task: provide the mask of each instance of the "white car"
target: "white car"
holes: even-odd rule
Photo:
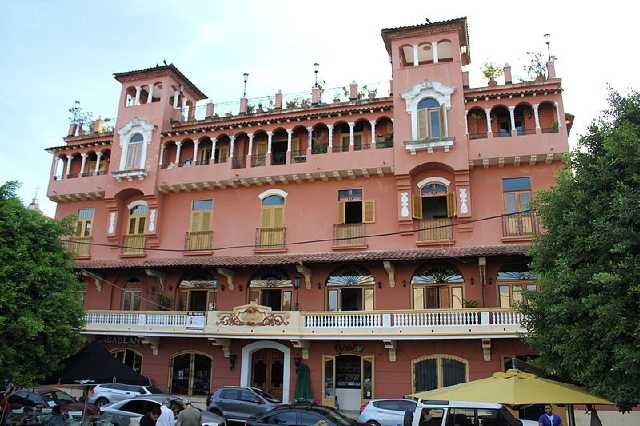
[[[518,420],[503,405],[496,403],[487,403],[464,401],[432,400],[419,400],[414,411],[406,411],[404,421],[404,426],[538,426],[538,422],[529,420]]]

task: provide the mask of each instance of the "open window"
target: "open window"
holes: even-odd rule
[[[526,303],[525,291],[537,291],[537,286],[535,282],[535,275],[530,272],[528,266],[525,262],[510,262],[502,265],[497,274],[498,306],[501,308],[510,308],[522,303]]]
[[[211,228],[213,203],[213,199],[206,199],[202,200],[192,200],[192,206],[189,232],[187,234],[187,250],[212,249],[212,233]]]
[[[426,264],[417,269],[413,276],[411,281],[413,294],[413,308],[417,310],[428,309],[443,309],[447,308],[460,309],[464,307],[464,278],[457,268],[451,264],[442,262]]]
[[[348,267],[339,270],[330,275],[327,281],[327,311],[367,311],[374,310],[374,296],[375,292],[374,287],[375,281],[372,275],[364,269],[355,267]]]
[[[445,137],[444,110],[437,100],[430,98],[425,98],[418,102],[417,110],[418,116],[418,139],[437,139]]]
[[[363,200],[363,190],[358,188],[359,189],[350,189],[338,190],[338,224],[375,223],[375,200]]]
[[[453,235],[451,224],[452,224],[451,218],[456,215],[456,200],[455,193],[447,182],[443,180],[424,183],[420,188],[418,193],[413,195],[413,218],[421,220],[421,224],[418,239],[420,241],[428,241],[451,240]]]
[[[191,274],[182,279],[178,287],[179,291],[179,299],[178,310],[182,310],[199,312],[216,309],[218,282],[214,277],[209,274],[204,272]]]
[[[144,168],[141,163],[142,159],[142,155],[144,139],[142,133],[134,133],[130,138],[128,142],[126,151],[125,170],[133,170],[140,169]]]
[[[137,278],[134,277],[129,279],[126,284],[122,294],[122,310],[127,311],[139,311],[141,306],[142,290],[141,281]]]
[[[267,270],[260,272],[253,277],[249,284],[249,290],[248,292],[249,302],[253,302],[261,305],[270,307],[274,311],[290,311],[292,307],[293,281],[283,271],[277,270]]]

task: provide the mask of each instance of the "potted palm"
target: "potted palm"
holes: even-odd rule
[[[495,63],[491,62],[485,62],[482,67],[482,72],[484,76],[488,79],[488,86],[493,87],[497,86],[497,82],[496,78],[500,77],[503,73],[503,69],[499,68]]]

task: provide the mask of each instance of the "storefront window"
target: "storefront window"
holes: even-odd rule
[[[449,355],[434,355],[416,359],[412,363],[413,383],[413,391],[418,392],[431,390],[442,387],[451,386],[460,383],[465,383],[468,379],[468,363],[466,360]]]
[[[191,395],[207,395],[210,390],[211,368],[211,360],[208,356],[194,353],[187,353],[174,356],[171,363],[171,382],[170,389],[172,394]]]

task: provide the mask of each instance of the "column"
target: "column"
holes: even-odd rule
[[[559,104],[556,100],[554,103],[556,114],[557,123],[558,127],[558,131],[562,126],[562,122],[560,116]]]
[[[286,163],[288,164],[292,162],[291,159],[291,155],[292,139],[293,129],[286,129],[287,135],[287,154]]]
[[[173,108],[175,109],[179,108],[178,107],[179,91],[174,91],[174,95]]]
[[[355,122],[350,122],[348,123],[349,127],[349,150],[351,151],[353,150],[354,140],[354,130]]]
[[[80,171],[79,176],[82,176],[84,173],[85,164],[86,164],[87,153],[81,153],[81,167]]]
[[[433,64],[438,63],[438,46],[436,41],[432,42],[432,48],[433,60]]]
[[[487,135],[488,137],[492,137],[491,118],[490,113],[491,115],[491,109],[489,108],[485,108],[486,119],[487,127]]]
[[[58,156],[54,154],[53,157],[53,162],[51,166],[51,173],[50,177],[54,177],[53,178],[55,181],[57,178],[57,173],[59,157]]]
[[[232,168],[233,166],[233,158],[235,157],[234,152],[235,154],[235,136],[233,135],[228,138],[230,138],[230,142],[229,161]]]
[[[267,133],[268,137],[267,150],[265,161],[265,165],[270,164],[271,164],[271,149],[273,132],[272,131],[268,131]]]
[[[147,104],[152,102],[153,92],[154,85],[152,84],[150,84],[149,87],[149,91],[147,100]]]
[[[180,160],[179,162],[180,157],[181,149],[182,142],[178,142],[175,142],[177,147],[175,161],[176,166],[180,167]]]
[[[376,120],[370,120],[371,130],[371,142],[372,148],[375,148],[376,140],[375,138],[376,134]]]
[[[536,130],[540,129],[539,114],[538,107],[539,109],[539,104],[533,104],[534,115]]]
[[[136,105],[140,105],[140,104],[141,86],[136,86],[136,92],[134,104]]]
[[[468,116],[469,110],[465,110],[465,134],[467,135],[469,134],[468,125]]]
[[[214,164],[215,160],[215,154],[217,139],[217,137],[213,137],[211,138],[212,144],[212,148],[210,162],[212,164]]]
[[[247,135],[249,139],[248,150],[248,162],[249,168],[251,165],[251,161],[253,149],[253,142],[254,134],[252,133],[248,133]]]
[[[67,161],[65,174],[65,178],[66,176],[67,178],[70,173],[71,159],[72,161],[73,156],[69,155],[66,155]]]
[[[413,45],[413,64],[414,66],[418,66],[419,65],[418,54],[418,47],[417,45]]]
[[[328,152],[332,152],[333,138],[333,124],[329,124],[327,125],[328,129]]]
[[[515,120],[514,116],[515,106],[509,106],[508,108],[509,110],[511,126],[511,134],[512,136],[517,135],[517,131],[515,127]]]
[[[313,128],[314,127],[310,126],[306,128],[308,132],[308,145],[307,149],[309,155],[310,154],[312,153],[313,133]]]
[[[199,141],[197,138],[194,142],[194,154],[193,163],[194,165],[198,165],[198,157]]]
[[[165,147],[165,143],[161,144],[161,148],[159,158],[159,166],[161,167],[163,164],[164,155]]]
[[[103,153],[101,152],[97,152],[97,158],[95,167],[94,171],[94,175],[98,175],[98,174],[100,170],[100,163]]]

